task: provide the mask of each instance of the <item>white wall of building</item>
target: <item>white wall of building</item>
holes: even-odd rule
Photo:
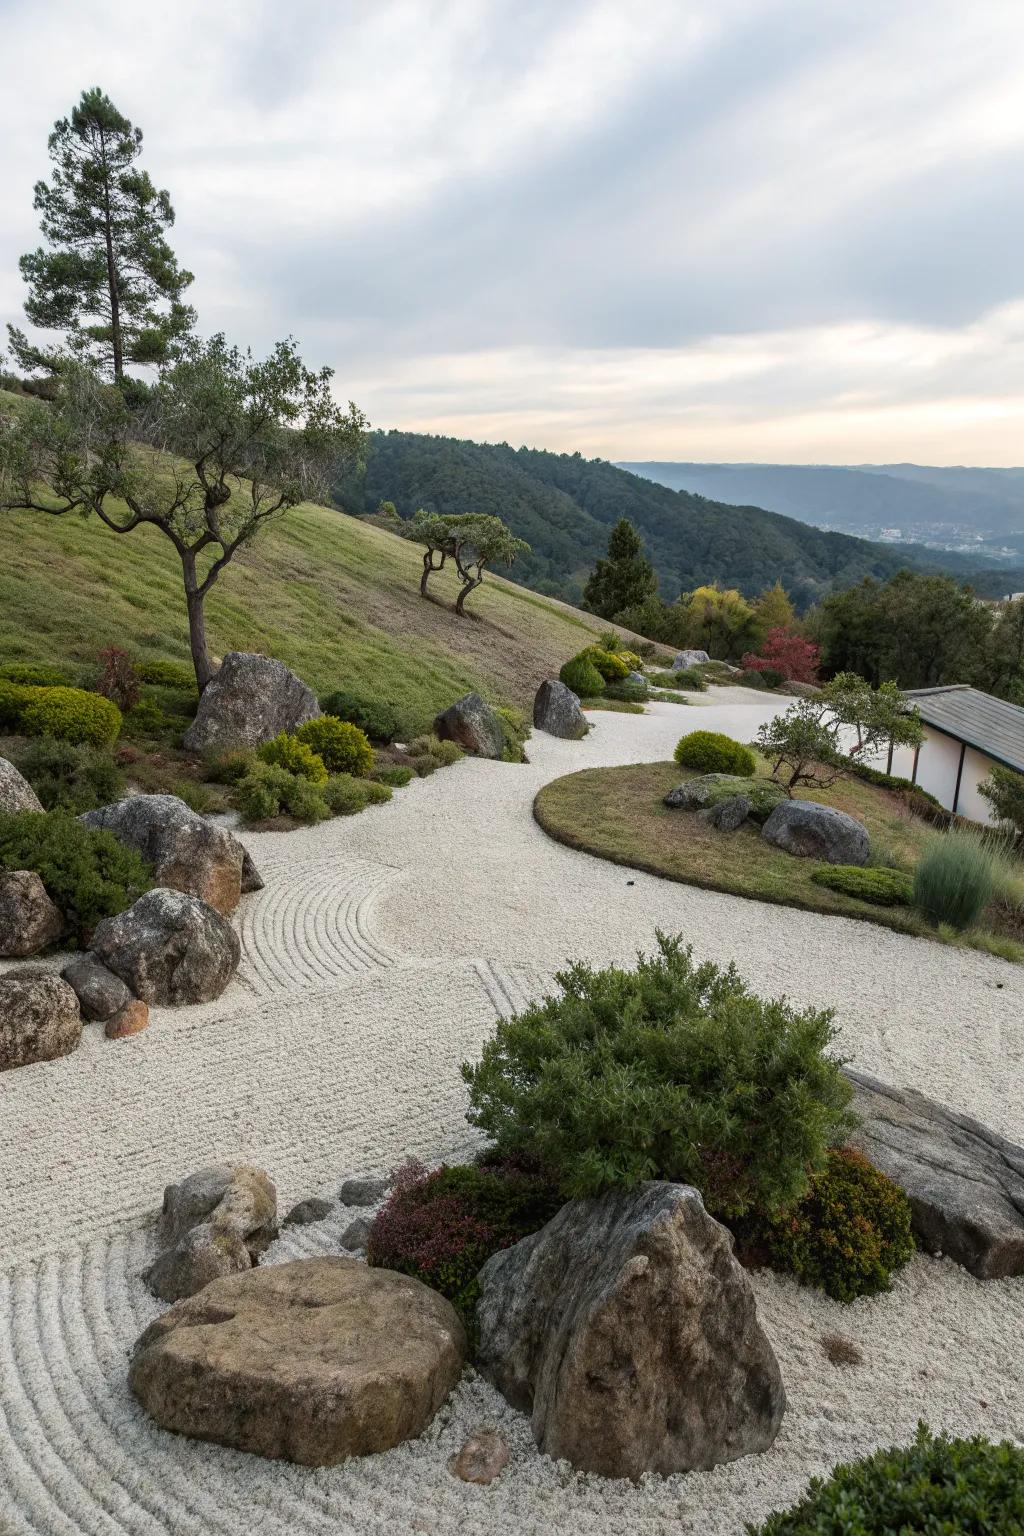
[[[928,725],[923,725],[924,739],[920,747],[916,777],[917,784],[932,795],[947,809],[952,810],[954,800],[962,743]],[[995,819],[987,802],[979,793],[979,785],[990,775],[994,760],[968,745],[964,750],[964,759],[957,809],[958,814],[984,824],[993,824]],[[900,747],[894,750],[891,773],[909,779],[914,778],[914,748]],[[885,768],[885,761],[874,765]]]

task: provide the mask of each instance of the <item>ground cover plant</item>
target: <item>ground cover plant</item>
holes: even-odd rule
[[[469,1121],[490,1138],[498,1155],[526,1155],[552,1171],[566,1197],[588,1196],[653,1178],[694,1183],[712,1213],[727,1218],[787,1211],[808,1193],[810,1175],[825,1169],[828,1146],[843,1138],[853,1122],[847,1110],[852,1090],[829,1051],[836,1033],[829,1011],[792,1009],[784,1000],[763,1001],[748,990],[735,969],[696,963],[679,939],[658,934],[658,954],[639,958],[635,971],[574,965],[556,977],[560,992],[499,1023],[477,1062],[461,1068],[470,1094]]]
[[[824,864],[813,870],[810,875],[814,883],[878,906],[909,906],[913,900],[914,882],[910,875],[899,869]]]
[[[26,812],[0,816],[0,866],[8,870],[31,870],[39,875],[53,903],[62,911],[80,941],[86,941],[90,932],[100,920],[126,910],[150,885],[151,871],[137,853],[121,844],[110,832],[88,828],[65,812]]]

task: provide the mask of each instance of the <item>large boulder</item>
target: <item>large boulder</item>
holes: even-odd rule
[[[7,759],[0,757],[0,814],[12,814],[24,811],[42,812],[43,807],[32,787],[15,766]]]
[[[81,1040],[82,1022],[78,1002],[73,989],[55,974],[30,971],[0,976],[0,1072],[64,1056],[75,1050]]]
[[[756,822],[763,823],[778,804],[786,798],[784,790],[771,780],[748,778],[720,773],[709,773],[687,780],[664,795],[664,802],[668,807],[694,811],[711,810],[742,795],[749,801],[749,816]]]
[[[226,830],[192,811],[179,797],[163,794],[130,796],[120,801],[83,814],[79,819],[89,827],[108,830],[121,842],[135,849],[153,868],[155,885],[195,895],[227,917],[236,909],[244,886],[253,888],[250,882],[244,880],[246,855],[241,843]],[[253,866],[250,874],[259,879]]]
[[[122,980],[90,954],[76,954],[64,967],[61,974],[74,990],[78,998],[83,1018],[87,1021],[105,1022],[127,1007],[132,1000],[131,992]]]
[[[292,732],[321,713],[316,697],[308,687],[280,661],[254,654],[231,652],[224,657],[221,667],[203,691],[195,719],[183,737],[184,746],[190,751],[218,751],[239,748],[254,748],[272,739],[282,731]]]
[[[436,717],[433,728],[439,740],[453,740],[467,752],[483,758],[501,759],[505,748],[505,735],[496,712],[478,693],[470,692]]]
[[[535,1440],[544,1453],[600,1475],[631,1478],[706,1468],[769,1448],[778,1431],[786,1403],[778,1362],[758,1322],[750,1282],[734,1257],[731,1234],[707,1214],[697,1191],[687,1186],[649,1181],[632,1190],[569,1203],[542,1230],[492,1257],[480,1273],[478,1366],[514,1407],[530,1414]]]
[[[835,864],[865,866],[869,853],[869,834],[863,823],[846,813],[813,801],[784,799],[774,809],[762,828],[762,836],[764,840],[790,854]]]
[[[193,1295],[215,1278],[250,1270],[277,1234],[277,1199],[275,1186],[263,1170],[245,1165],[216,1165],[199,1171],[165,1188],[160,1223],[161,1252],[143,1276],[155,1296],[166,1302]]]
[[[215,1000],[222,994],[240,964],[240,941],[229,923],[212,907],[195,897],[160,887],[143,894],[128,911],[102,921],[93,934],[92,949],[97,959],[125,982],[134,995],[152,1005],[186,1005]]]
[[[898,1090],[866,1075],[846,1069],[855,1089],[852,1107],[863,1123],[850,1139],[878,1167],[906,1191],[912,1209],[914,1230],[919,1246],[929,1252],[946,1254],[982,1280],[1024,1275],[1024,1147],[1009,1142],[971,1118],[947,1109],[912,1090]]]
[[[423,1433],[459,1379],[467,1352],[463,1327],[451,1303],[418,1280],[341,1257],[323,1257],[275,1265],[215,1281],[156,1320],[137,1341],[129,1369],[129,1387],[143,1407],[165,1430],[308,1466],[333,1466],[349,1457],[382,1452]]]
[[[674,656],[671,665],[671,670],[675,671],[687,669],[710,661],[709,655],[705,650],[695,649],[684,649]]]
[[[0,958],[27,958],[56,943],[63,935],[66,925],[61,912],[51,900],[39,875],[32,871],[4,871],[0,868]]]
[[[536,728],[563,739],[578,740],[587,734],[590,726],[580,706],[579,697],[566,685],[557,679],[550,679],[541,683],[536,695],[533,708],[533,723]]]

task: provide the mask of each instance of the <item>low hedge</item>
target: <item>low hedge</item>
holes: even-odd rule
[[[913,881],[911,876],[899,870],[853,866],[825,864],[811,871],[811,879],[816,884],[869,903],[885,907],[909,905],[913,902]]]
[[[880,1450],[861,1460],[836,1466],[828,1479],[812,1478],[806,1496],[793,1509],[773,1514],[760,1526],[747,1525],[748,1536],[914,1536],[930,1532],[937,1536],[1021,1536],[1024,1531],[1024,1448],[1009,1441],[993,1443],[980,1436],[964,1439],[936,1438],[922,1422],[910,1446]]]
[[[748,778],[754,776],[756,765],[754,755],[748,748],[723,733],[704,730],[696,730],[681,737],[675,749],[675,761],[681,766],[702,773],[719,772]]]

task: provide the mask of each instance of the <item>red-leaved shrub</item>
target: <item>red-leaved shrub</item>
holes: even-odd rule
[[[140,683],[135,667],[127,651],[117,646],[110,646],[99,653],[104,666],[102,677],[98,687],[98,692],[116,704],[123,713],[129,712],[138,704],[140,696]]]
[[[748,653],[743,656],[741,664],[743,668],[758,671],[777,671],[787,680],[811,683],[816,682],[820,658],[819,647],[802,636],[790,633],[781,627],[769,630],[759,655]]]

